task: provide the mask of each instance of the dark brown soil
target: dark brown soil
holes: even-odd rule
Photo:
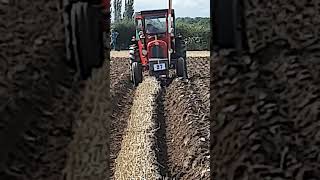
[[[0,179],[60,179],[66,158],[66,146],[71,140],[71,128],[73,119],[72,112],[75,107],[74,100],[77,95],[72,89],[73,79],[73,74],[69,69],[64,62],[64,31],[59,10],[61,6],[58,1],[31,1],[22,0],[20,1],[1,1],[0,6],[1,21],[0,30],[1,37],[0,42],[0,99],[1,103],[0,110],[0,144],[1,148],[0,153],[1,156]]]
[[[166,88],[166,93],[164,97],[164,101],[166,125],[166,130],[168,153],[168,168],[172,178],[183,179],[209,179],[210,172],[209,161],[210,156],[209,151],[210,134],[209,129],[209,58],[188,58],[188,70],[190,81],[186,83],[178,79],[174,79],[170,86]]]
[[[266,49],[259,54],[249,57],[234,58],[235,56],[213,57],[212,71],[212,87],[211,91],[212,103],[212,138],[212,156],[211,160],[216,171],[216,179],[277,179],[281,180],[288,179],[316,179],[320,178],[319,153],[319,136],[318,129],[320,110],[320,83],[319,79],[320,65],[319,57],[313,53],[307,51],[299,52],[277,47]]]
[[[319,48],[319,37],[318,30],[320,26],[319,19],[320,15],[320,11],[319,1],[313,0],[294,0],[288,1],[276,0],[264,1],[246,0],[241,2],[243,3],[245,8],[245,20],[246,34],[251,52],[254,52],[258,50],[263,50],[269,44],[279,43],[278,42],[287,44],[288,47],[295,49],[303,49],[307,47],[314,46],[311,48]]]

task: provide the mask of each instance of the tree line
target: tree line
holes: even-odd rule
[[[193,18],[189,17],[177,17],[176,20],[176,33],[180,34],[184,37],[187,44],[187,50],[209,50],[210,41],[210,18],[202,17],[197,17]],[[122,49],[120,50],[128,49],[129,45],[130,45],[131,39],[135,34],[135,26],[133,17],[132,17],[134,13],[134,9],[133,5],[135,0],[125,0],[125,6],[124,11],[125,12],[121,13],[122,0],[114,0],[113,8],[113,12],[114,20],[111,25],[112,29],[113,29],[119,32],[119,35],[117,41],[117,49]]]
[[[114,19],[114,22],[121,22],[119,21],[131,19],[134,13],[134,0],[125,0],[125,5],[123,14],[122,12],[122,7],[123,1],[121,0],[113,0],[113,5],[111,7],[111,11],[113,15]]]

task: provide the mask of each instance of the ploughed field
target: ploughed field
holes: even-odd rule
[[[319,51],[304,50],[300,51],[288,49],[280,46],[271,46],[252,56],[237,56],[226,53],[212,56],[211,81],[211,97],[212,111],[212,131],[215,135],[211,137],[212,145],[212,155],[211,160],[215,167],[216,179],[277,179],[281,180],[290,179],[300,180],[305,179],[320,179],[319,163],[315,163],[319,158],[319,137],[320,87],[319,75],[320,70]]]
[[[162,84],[154,78],[149,76],[144,76],[144,81],[136,88],[133,87],[129,78],[129,63],[127,57],[112,57],[110,65],[111,94],[113,112],[110,130],[110,143],[111,150],[110,154],[112,179],[128,179],[131,177],[137,178],[158,179],[166,177],[170,179],[174,178],[179,179],[209,179],[209,124],[209,86],[210,82],[209,75],[210,69],[208,56],[201,55],[205,57],[191,57],[187,59],[189,80],[186,82],[182,80],[175,78],[173,70],[172,77]]]

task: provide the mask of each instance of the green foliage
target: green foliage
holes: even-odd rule
[[[117,22],[113,24],[112,23],[112,28],[116,31],[118,31],[119,35],[118,34],[117,44],[118,48],[123,49],[128,49],[129,46],[131,42],[132,36],[136,35],[135,34],[135,28],[134,21],[131,19],[124,19],[124,20]]]
[[[122,0],[115,0],[113,1],[114,5],[113,3],[114,9],[114,18],[115,22],[119,22],[121,19],[121,14]]]
[[[123,18],[126,19],[131,19],[134,13],[134,9],[133,4],[134,6],[134,0],[125,0],[125,10],[123,14]]]
[[[208,18],[195,17],[197,18],[184,17],[186,18],[177,18],[176,21],[176,33],[181,34],[185,39],[187,43],[187,49],[190,50],[209,50],[210,41],[210,19]]]
[[[185,38],[187,45],[187,50],[209,50],[210,42],[210,18],[195,17],[197,18],[183,17],[185,18],[176,18],[176,33],[181,34]],[[131,39],[131,37],[135,35],[135,27],[133,19],[125,19],[113,24],[114,29],[118,31],[119,35],[117,43],[121,49],[128,49]]]

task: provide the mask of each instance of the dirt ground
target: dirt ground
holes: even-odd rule
[[[122,136],[126,127],[128,118],[130,114],[130,109],[132,105],[133,101],[133,95],[134,93],[133,88],[129,82],[129,75],[128,62],[125,58],[117,59],[112,59],[110,63],[110,82],[111,84],[110,89],[112,106],[112,112],[110,126],[110,161],[111,177],[114,173],[114,162],[121,147]]]
[[[73,113],[73,109],[76,108],[75,100],[79,94],[72,88],[77,86],[78,82],[74,82],[72,78],[74,73],[69,70],[64,62],[64,30],[60,19],[58,5],[58,1],[29,1],[23,0],[18,2],[10,1],[1,1],[0,6],[1,16],[0,25],[1,40],[0,63],[0,146],[0,179],[32,179],[36,180],[41,179],[62,179],[61,172],[64,166],[66,159],[66,146],[72,139],[72,134],[71,127],[74,120]]]
[[[212,107],[212,130],[214,134],[211,139],[213,157],[210,159],[216,168],[216,179],[274,179],[285,180],[294,179],[298,180],[309,179],[319,179],[319,164],[315,163],[319,158],[319,146],[320,138],[318,129],[320,110],[320,88],[319,74],[320,70],[319,51],[302,51],[292,50],[281,47],[271,47],[251,57],[245,56],[239,58],[233,55],[222,55],[213,57],[211,69],[212,75],[211,101]]]
[[[159,146],[158,154],[162,157],[159,161],[162,176],[179,179],[209,179],[209,157],[209,130],[209,85],[210,81],[209,70],[209,57],[191,57],[188,61],[189,81],[185,82],[176,78],[169,79],[164,85],[158,103],[158,113],[160,128],[158,136]],[[134,89],[129,80],[129,74],[128,59],[124,57],[115,57],[115,54],[111,52],[111,89],[111,96],[113,104],[113,109],[111,125],[111,155],[111,172],[114,173],[114,161],[121,147],[121,141],[127,121],[129,117],[133,99]],[[199,56],[207,53],[205,52],[199,52]],[[125,52],[119,52],[118,54]]]

